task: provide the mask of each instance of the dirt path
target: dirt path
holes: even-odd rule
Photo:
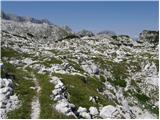
[[[39,119],[40,111],[40,106],[39,97],[40,91],[41,89],[37,80],[33,74],[33,78],[35,85],[36,95],[33,99],[32,103],[31,104],[32,108],[31,106],[31,119]]]

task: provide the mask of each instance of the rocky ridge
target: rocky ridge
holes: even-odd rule
[[[138,41],[133,41],[128,35],[114,35],[100,34],[94,35],[90,32],[85,33],[85,30],[76,34],[68,31],[55,25],[46,24],[46,23],[39,24],[28,21],[18,22],[20,21],[2,19],[2,38],[1,42],[2,62],[4,65],[1,76],[2,77],[1,81],[6,78],[11,79],[17,84],[21,85],[17,80],[21,71],[23,76],[22,81],[31,82],[35,80],[38,82],[41,87],[41,92],[38,94],[40,105],[46,104],[53,107],[50,108],[62,114],[56,118],[65,118],[65,116],[71,116],[74,118],[88,118],[86,119],[95,118],[112,118],[116,119],[123,118],[129,119],[142,118],[158,118],[159,108],[159,94],[158,73],[159,69],[158,48],[158,39],[159,33],[156,31],[144,31],[141,33]],[[51,93],[45,93],[48,97],[49,101],[43,101],[44,97],[42,94],[45,91],[44,86]],[[42,110],[45,109],[41,107],[39,118],[46,118],[42,115],[46,113]],[[36,91],[36,87],[32,85],[29,89]],[[7,118],[7,111],[5,114],[1,112],[1,119],[4,114]],[[35,78],[26,74],[30,73],[31,71]],[[13,89],[19,88],[16,84]],[[19,99],[24,96],[18,95]],[[19,104],[20,108],[24,105]],[[14,94],[23,94],[18,92]],[[11,114],[8,116],[12,118]],[[54,86],[51,88],[48,86]],[[0,108],[4,110],[3,107]],[[13,108],[12,111],[14,113]]]

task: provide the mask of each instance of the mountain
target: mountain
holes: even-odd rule
[[[104,34],[112,36],[116,35],[116,33],[112,31],[106,30],[96,33],[98,34],[101,35],[99,34]]]
[[[3,13],[2,17],[1,48],[1,59],[0,98],[0,118],[10,118],[14,119],[23,118],[31,118],[35,119],[39,118],[46,119],[82,118],[93,119],[99,118],[130,119],[139,119],[154,118],[158,119],[159,113],[159,86],[158,79],[159,66],[158,49],[159,51],[158,40],[159,32],[146,30],[141,32],[138,41],[134,41],[127,35],[94,34],[90,31],[84,30],[78,33],[74,33],[68,26],[63,28],[53,24],[42,23],[42,24],[37,23],[30,20],[20,20],[24,17],[12,17],[7,14]]]
[[[43,19],[41,20],[30,17],[26,17],[18,16],[13,14],[9,14],[2,11],[1,14],[1,18],[7,20],[12,20],[18,22],[30,22],[40,24],[46,23],[47,24],[52,25],[52,24],[49,20],[45,19]]]

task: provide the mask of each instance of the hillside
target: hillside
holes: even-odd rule
[[[93,119],[97,118],[132,119],[158,118],[159,114],[159,85],[158,81],[159,63],[158,53],[159,45],[159,32],[155,31],[145,30],[140,33],[138,41],[134,41],[127,35],[117,35],[107,34],[104,32],[97,34],[84,30],[78,33],[73,33],[56,25],[47,22],[43,23],[39,23],[33,22],[29,19],[25,20],[21,17],[22,21],[17,20],[16,16],[12,17],[4,17],[6,13],[3,13],[1,30],[1,68],[0,91],[0,118],[25,118],[49,118],[53,119],[74,118],[82,118]]]

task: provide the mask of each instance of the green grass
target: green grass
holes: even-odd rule
[[[62,61],[54,58],[54,60],[49,60],[37,62],[35,62],[32,64],[30,65],[39,64],[43,65],[47,67],[51,67],[52,64],[62,64]]]
[[[158,73],[159,71],[159,59],[153,59],[153,62],[155,63]]]
[[[19,59],[21,59],[23,57],[24,58],[31,57],[32,58],[34,54],[21,53],[10,48],[4,48],[6,49],[2,48],[1,51],[1,55],[2,57],[6,57],[10,58],[13,57]]]
[[[150,98],[144,94],[142,92],[140,87],[139,89],[139,87],[135,81],[133,79],[131,82],[132,87],[133,85],[136,90],[136,92],[131,90],[129,90],[124,93],[125,97],[129,96],[129,94],[133,97],[134,97],[139,101],[139,105],[141,108],[143,104],[145,107],[145,109],[149,110],[150,112],[157,115],[158,118],[159,116],[159,108],[157,107],[153,108],[154,104],[153,106],[152,103],[150,103],[151,98]]]
[[[84,73],[84,71],[79,64],[78,64],[74,61],[68,59],[68,61],[72,67],[76,70],[80,71],[80,73]]]
[[[109,82],[115,86],[126,87],[126,81],[125,80],[121,80],[117,79],[119,80],[108,80]]]
[[[101,82],[105,82],[106,80],[104,76],[102,75],[100,75],[100,78]]]
[[[150,104],[146,105],[146,109],[147,109],[152,113],[157,115],[157,118],[159,118],[159,107],[157,107],[153,108],[153,105],[148,105]]]
[[[31,78],[31,73],[34,73],[36,76],[37,80],[39,80],[39,83],[41,87],[41,91],[39,97],[41,107],[40,105],[41,112],[40,113],[40,118],[45,119],[68,119],[75,118],[72,116],[66,116],[63,114],[58,112],[52,107],[54,103],[53,99],[52,101],[50,96],[52,93],[53,88],[54,90],[54,85],[48,81],[51,80],[47,74],[43,75],[42,74],[38,74],[31,69],[29,68],[27,68],[27,72],[20,69],[15,69],[14,66],[8,63],[5,63],[5,66],[7,66],[7,69],[11,71],[16,77],[16,79],[14,82],[15,91],[14,91],[18,96],[21,102],[21,106],[19,108],[9,112],[7,115],[9,119],[30,119],[31,111],[31,103],[33,98],[36,94],[35,95],[35,90],[30,89],[30,87],[34,87],[34,84],[32,80],[25,79],[27,78]]]
[[[89,101],[89,97],[92,96],[98,96],[99,98],[98,103],[101,104],[106,105],[110,104],[114,105],[114,102],[112,101],[107,100],[104,96],[100,95],[97,91],[97,89],[101,89],[103,87],[102,83],[95,78],[91,78],[89,77],[85,78],[82,76],[77,75],[61,74],[54,73],[53,75],[58,77],[63,79],[62,80],[62,81],[65,85],[70,95],[70,102],[76,105],[76,107],[82,106],[83,107],[89,108],[91,106],[96,106],[96,107],[100,105],[90,102]]]
[[[117,79],[125,79],[126,78],[128,73],[127,70],[127,66],[126,62],[122,62],[118,63],[112,61],[104,58],[102,60],[102,56],[98,56],[95,58],[93,58],[94,62],[99,65],[101,69],[109,69],[112,73],[116,80]]]
[[[153,108],[154,104],[153,106],[150,102],[151,98],[150,98],[144,94],[140,93],[135,93],[134,95],[138,100],[140,103],[141,104],[145,106],[145,109],[149,110],[150,112],[156,115],[157,115],[158,119],[159,117],[159,107],[157,107]]]
[[[53,50],[47,50],[53,53],[57,56],[59,55],[63,55],[70,54],[70,52],[66,50],[65,51],[61,51],[56,49],[51,49]]]
[[[1,56],[4,57],[10,57],[8,58],[13,57],[17,57],[17,58],[21,57],[21,54],[14,50],[10,48],[3,49],[2,47],[1,52]]]
[[[47,60],[40,63],[44,65],[47,67],[51,67],[52,64],[62,64],[62,61],[54,58],[54,60]]]
[[[112,79],[108,79],[109,82],[115,86],[126,87],[126,81],[124,79],[128,77],[127,64],[124,62],[119,63],[113,62],[109,60],[105,59],[103,59],[100,57],[95,57],[97,58],[93,58],[94,62],[100,65],[100,68],[105,69],[109,69],[107,70],[111,71],[112,74],[114,78]],[[105,80],[101,75],[100,78],[102,81],[106,81]]]
[[[16,78],[13,82],[14,82],[14,93],[16,93],[17,94],[20,101],[21,105],[19,108],[9,112],[8,113],[7,115],[9,119],[28,119],[30,118],[31,110],[31,103],[32,99],[35,94],[35,93],[36,92],[29,87],[34,87],[34,84],[32,80],[28,80],[27,77],[31,77],[29,72],[24,71],[20,69],[16,69],[15,67],[10,64],[6,64],[5,62],[5,66],[8,67],[9,71],[10,69],[13,74],[14,74]]]
[[[52,98],[50,96],[52,93],[53,88],[54,90],[54,86],[52,83],[51,84],[49,80],[50,80],[49,76],[47,74],[43,75],[44,74],[37,74],[36,72],[36,76],[39,81],[39,83],[41,87],[40,96],[39,95],[40,105],[41,105],[40,108],[41,110],[40,115],[40,119],[69,119],[73,118],[73,116],[69,116],[69,117],[64,115],[64,114],[57,112],[53,107],[54,101],[50,99]]]
[[[144,94],[136,93],[135,95],[138,100],[142,103],[145,103],[149,101],[151,99],[149,97]]]

